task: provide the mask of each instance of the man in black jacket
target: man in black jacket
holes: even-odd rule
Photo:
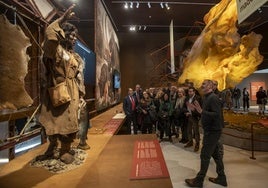
[[[195,178],[191,179],[185,179],[186,184],[190,187],[202,187],[204,179],[206,175],[209,165],[212,156],[216,164],[216,171],[218,175],[217,178],[209,178],[209,181],[223,186],[227,186],[226,176],[224,170],[223,157],[220,151],[220,145],[219,140],[222,132],[223,124],[223,120],[221,103],[218,97],[213,91],[213,82],[210,80],[204,80],[201,87],[204,95],[202,109],[198,102],[196,102],[191,106],[194,108],[201,114],[201,122],[204,130],[203,145],[200,156],[201,160],[201,167],[198,173]]]

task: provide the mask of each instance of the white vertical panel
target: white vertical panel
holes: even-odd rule
[[[170,57],[171,69],[171,73],[174,73],[175,72],[174,57],[174,40],[173,25],[173,20],[171,20],[170,27]]]

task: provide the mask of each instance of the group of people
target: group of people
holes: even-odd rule
[[[223,91],[222,93],[225,100],[225,107],[230,110],[232,108],[236,109],[240,109],[241,105],[240,104],[241,97],[242,99],[242,103],[244,112],[249,111],[250,103],[250,94],[246,87],[244,87],[242,91],[237,87],[232,88],[229,88]],[[258,105],[259,111],[259,115],[264,115],[265,110],[265,106],[267,103],[267,94],[261,85],[256,93],[256,104]]]
[[[200,139],[199,127],[201,122],[204,131],[203,144],[201,151],[201,167],[199,172],[195,178],[191,179],[186,179],[185,182],[191,187],[201,187],[203,183],[209,164],[210,158],[213,157],[216,163],[218,176],[217,178],[208,178],[211,182],[225,186],[227,186],[226,176],[224,172],[223,157],[223,149],[222,144],[220,141],[221,132],[224,124],[223,121],[223,112],[222,114],[223,103],[220,97],[220,93],[217,88],[217,81],[204,80],[201,89],[204,96],[203,98],[194,87],[192,83],[186,84],[178,88],[169,84],[167,88],[155,89],[148,89],[142,90],[138,83],[133,91],[132,87],[128,89],[128,94],[124,99],[123,104],[123,108],[126,115],[126,123],[129,133],[131,133],[131,126],[134,130],[134,134],[137,134],[138,130],[140,129],[142,133],[152,133],[153,129],[157,129],[160,133],[159,136],[159,141],[162,142],[165,134],[172,143],[172,136],[175,135],[178,139],[181,135],[180,143],[185,143],[184,147],[190,147],[194,146],[194,151],[198,151],[201,144]]]

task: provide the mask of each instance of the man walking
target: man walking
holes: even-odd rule
[[[198,102],[196,102],[191,106],[194,108],[201,114],[201,121],[203,128],[204,132],[203,141],[203,145],[200,156],[201,160],[201,166],[199,171],[195,178],[191,179],[185,179],[186,184],[190,187],[203,187],[203,182],[207,172],[211,158],[212,156],[216,164],[216,171],[218,175],[216,178],[209,178],[209,181],[223,186],[227,186],[226,176],[224,171],[223,156],[220,151],[220,145],[219,141],[222,131],[223,123],[223,119],[221,103],[218,97],[213,91],[213,82],[210,80],[204,80],[201,88],[203,92],[204,96],[202,108]]]

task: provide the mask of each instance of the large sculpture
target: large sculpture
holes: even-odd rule
[[[25,84],[24,79],[28,71],[28,62],[30,58],[26,53],[26,49],[31,45],[29,38],[25,36],[25,35],[19,26],[11,24],[4,15],[0,15],[0,69],[1,74],[0,79],[0,110],[7,109],[17,109],[30,106],[33,102],[33,101],[26,91],[24,87]]]
[[[263,61],[263,56],[260,55],[258,49],[262,36],[254,33],[253,32],[247,35],[241,37],[237,31],[237,13],[236,0],[223,0],[213,7],[204,17],[204,21],[206,26],[195,42],[190,52],[184,62],[183,72],[178,81],[180,83],[184,83],[187,78],[194,83],[198,89],[204,79],[208,79],[217,80],[219,84],[219,89],[222,90],[229,87],[233,87],[236,85],[246,77],[254,72],[259,64]]]

